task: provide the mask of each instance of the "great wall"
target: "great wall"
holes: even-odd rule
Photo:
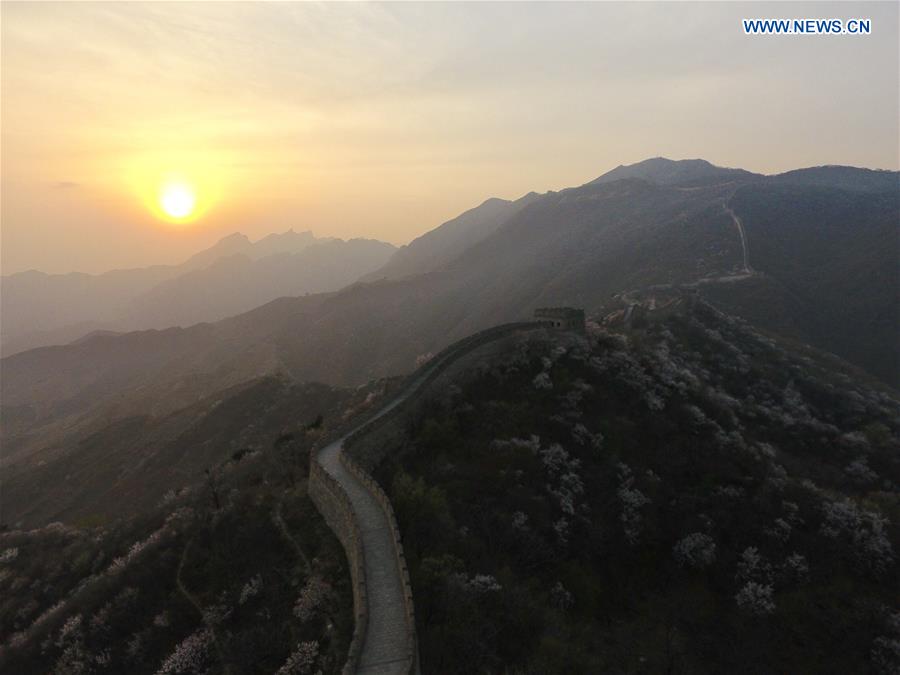
[[[538,310],[535,321],[505,324],[479,332],[452,344],[407,378],[398,395],[361,425],[312,454],[309,475],[309,495],[343,546],[349,565],[353,590],[355,627],[343,673],[415,674],[420,672],[416,636],[414,602],[398,524],[388,497],[369,472],[382,459],[376,453],[361,457],[352,457],[350,452],[376,431],[383,429],[405,412],[410,401],[462,357],[487,344],[519,332],[543,328],[584,329],[583,313],[566,308]]]

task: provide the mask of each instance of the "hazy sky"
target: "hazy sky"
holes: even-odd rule
[[[493,195],[508,198],[581,184],[617,165],[656,156],[694,158],[766,173],[827,163],[898,169],[898,4],[831,3],[825,4],[540,4],[36,3],[2,3],[2,273],[33,268],[54,272],[89,271],[176,261],[236,229],[254,238],[292,227],[340,237],[368,236],[401,244]],[[872,18],[872,36],[751,37],[743,34],[740,18]],[[149,210],[146,195],[168,171],[181,172],[197,185],[210,209],[190,225],[172,226]]]

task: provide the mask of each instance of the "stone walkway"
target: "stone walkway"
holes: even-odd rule
[[[359,665],[357,672],[365,674],[406,674],[408,665],[407,659],[411,647],[408,643],[402,577],[395,555],[393,540],[387,516],[374,495],[339,461],[344,441],[358,429],[385,415],[408,398],[427,381],[429,374],[444,363],[452,362],[468,350],[462,349],[459,353],[449,352],[435,359],[395,398],[364,424],[320,450],[317,459],[322,468],[340,484],[348,495],[358,519],[365,558],[365,572],[368,606],[368,623]],[[540,324],[510,324],[490,329],[498,338],[502,333],[519,330],[524,326],[536,327]]]
[[[319,463],[346,491],[357,515],[365,556],[366,585],[368,597],[368,623],[358,673],[385,674],[406,673],[408,652],[406,624],[402,579],[393,548],[393,541],[386,514],[376,499],[360,481],[341,464],[339,456],[344,438],[323,447],[318,456]],[[400,397],[379,414],[384,414],[400,402]]]

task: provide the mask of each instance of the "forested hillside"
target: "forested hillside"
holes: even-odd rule
[[[474,361],[469,370],[435,389],[431,402],[401,428],[378,472],[398,515],[414,586],[423,669],[433,672],[710,672],[755,673],[794,672],[896,672],[898,665],[897,551],[900,546],[900,402],[892,395],[811,352],[797,353],[703,303],[683,299],[624,328],[615,320],[581,340],[557,336],[522,340],[515,350]]]

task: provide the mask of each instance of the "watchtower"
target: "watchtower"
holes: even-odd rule
[[[585,317],[584,310],[568,307],[551,307],[549,308],[539,308],[535,310],[534,315],[536,320],[553,328],[581,332],[585,332]]]

